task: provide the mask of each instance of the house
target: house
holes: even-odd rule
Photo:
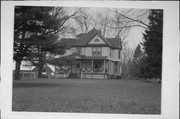
[[[121,75],[121,53],[122,47],[121,40],[118,38],[104,38],[98,30],[94,29],[92,29],[92,30],[85,34],[80,34],[75,38],[69,38],[71,39],[64,38],[60,40],[60,43],[64,43],[68,45],[71,49],[67,50],[67,54],[71,54],[75,53],[77,54],[76,59],[76,63],[70,66],[71,70],[70,69],[69,77],[73,76],[72,75],[76,76],[80,78],[90,78],[101,79],[105,79],[113,77],[120,77]]]
[[[49,64],[45,63],[47,64],[44,64],[42,71],[42,78],[54,78],[54,72],[52,68]],[[33,72],[35,72],[35,78],[38,78],[39,67],[35,67],[32,71]]]
[[[37,66],[35,66],[29,65],[31,64],[27,61],[23,61],[20,68],[20,75],[21,79],[37,79],[38,77],[38,72],[39,70]],[[43,77],[41,78],[54,78],[54,75],[53,66],[52,66],[48,64],[44,64],[42,71],[42,75]]]

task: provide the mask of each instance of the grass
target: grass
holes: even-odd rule
[[[75,112],[96,113],[110,113],[133,114],[160,114],[161,94],[161,84],[155,83],[150,83],[134,80],[109,80],[79,79],[42,79],[40,80],[24,80],[14,81],[13,86],[13,111],[30,111],[35,112],[33,111],[40,112]]]

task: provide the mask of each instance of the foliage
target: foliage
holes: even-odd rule
[[[16,71],[15,78],[19,79],[20,72],[20,65],[22,60],[28,60],[32,62],[33,64],[39,66],[41,70],[43,65],[46,61],[46,57],[47,53],[55,55],[60,54],[64,54],[66,46],[64,45],[58,44],[56,43],[58,38],[59,38],[59,35],[65,32],[66,28],[65,24],[68,19],[75,14],[68,16],[63,9],[64,8],[44,7],[39,7],[21,6],[17,6],[15,9],[15,13],[14,40],[14,59],[16,62]],[[41,71],[40,69],[39,75],[41,75]]]
[[[151,10],[150,13],[149,17],[148,17],[150,21],[149,26],[149,27],[145,32],[143,35],[144,37],[144,41],[142,44],[144,48],[145,54],[145,55],[141,60],[141,65],[140,72],[142,76],[142,77],[151,78],[161,78],[162,62],[162,40],[163,34],[162,36],[163,24],[163,11],[161,10]]]
[[[76,53],[72,53],[74,54],[69,55],[56,58],[49,58],[47,61],[48,63],[53,65],[61,67],[64,66],[69,66],[75,63],[76,61]]]

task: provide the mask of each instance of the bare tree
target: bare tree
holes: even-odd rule
[[[90,29],[91,31],[91,28],[96,26],[96,23],[92,16],[87,13],[86,10],[87,9],[80,9],[77,15],[76,16],[75,18],[74,16],[75,21],[77,24],[78,28],[76,29],[78,29],[80,33],[87,33]]]

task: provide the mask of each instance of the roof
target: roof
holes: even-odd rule
[[[101,38],[109,47],[117,49],[121,49],[122,48],[121,43],[121,42],[120,38],[104,38],[98,30],[94,29],[93,29],[87,33],[82,33],[76,36],[79,38],[64,38],[60,40],[60,43],[63,43],[73,47],[73,46],[76,47],[82,47],[87,46],[87,45],[93,38],[94,37],[97,35],[100,37],[101,37]]]
[[[106,57],[108,56],[83,56],[76,58],[79,59],[97,59],[102,60],[103,58],[103,60],[108,58]]]
[[[44,64],[43,68],[45,68],[49,69],[50,72],[54,72],[54,67],[52,65],[45,63],[47,64]],[[35,67],[32,71],[36,71],[38,68],[39,67]]]
[[[118,48],[122,49],[121,39],[119,38],[106,38],[106,39],[111,45],[112,46],[114,47],[112,48]]]

